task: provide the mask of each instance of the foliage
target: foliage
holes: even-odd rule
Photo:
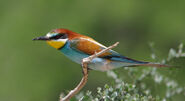
[[[134,75],[137,74],[138,70],[135,68],[128,68],[128,67],[124,69],[128,71],[128,75],[132,78],[134,78],[132,84],[126,83],[114,72],[113,71],[109,71],[107,72],[107,76],[113,78],[114,80],[114,85],[112,86],[106,84],[103,88],[99,87],[97,89],[97,94],[95,95],[93,95],[91,91],[88,91],[84,94],[83,92],[79,94],[76,96],[76,100],[83,101],[170,101],[175,95],[184,94],[185,94],[185,88],[181,86],[174,80],[164,75],[157,70],[157,68],[148,68],[142,69],[138,76]],[[185,58],[185,53],[183,53],[183,44],[181,44],[180,43],[179,48],[177,51],[174,49],[170,49],[167,59],[162,60],[162,63],[169,63],[173,60],[176,59]],[[152,94],[152,89],[149,84],[148,86],[146,81],[145,83],[145,79],[149,79],[148,78],[152,79],[154,83],[154,85],[161,86],[165,89],[163,94],[157,95]],[[153,52],[151,56],[154,59],[156,59],[156,54]],[[181,69],[179,68],[175,68],[173,65],[171,69]],[[152,50],[154,49],[152,44],[150,45]]]

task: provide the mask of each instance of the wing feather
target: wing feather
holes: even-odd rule
[[[71,48],[75,49],[89,55],[93,55],[94,53],[99,52],[107,47],[105,47],[105,46],[95,41],[95,40],[91,38],[89,38],[85,37],[87,38],[80,37],[82,38],[78,38],[72,39],[70,43],[71,43]],[[109,51],[105,53],[99,56],[100,57],[102,57],[113,54]]]

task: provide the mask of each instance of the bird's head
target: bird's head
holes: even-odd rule
[[[34,40],[40,40],[45,41],[51,46],[57,49],[59,49],[63,47],[71,37],[75,36],[75,33],[69,30],[65,29],[57,29],[53,30],[45,35],[45,36],[38,37],[33,39]]]

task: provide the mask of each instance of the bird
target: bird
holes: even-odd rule
[[[107,47],[101,44],[92,38],[78,33],[72,31],[67,29],[62,28],[58,28],[51,31],[44,36],[38,37],[31,40],[38,40],[45,41],[51,46],[62,52],[64,55],[73,61],[79,64],[82,64],[82,59],[86,58],[90,56],[107,48]],[[132,67],[141,66],[160,67],[169,67],[167,66],[169,65],[150,62],[141,61],[130,58],[117,52],[113,50],[110,50],[106,52],[95,58],[88,64],[88,68],[92,70],[102,71],[106,71],[114,69],[121,67]]]

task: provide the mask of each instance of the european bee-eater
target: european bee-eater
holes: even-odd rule
[[[32,40],[41,40],[45,41],[51,46],[62,52],[62,53],[73,61],[79,64],[81,64],[83,58],[85,58],[91,55],[101,51],[101,50],[106,48],[105,46],[99,43],[93,39],[87,36],[79,34],[75,32],[73,32],[67,29],[55,29],[48,33],[44,36],[38,37]],[[161,67],[166,67],[166,65],[140,61],[129,58],[120,54],[119,53],[112,50],[109,51],[103,54],[96,58],[94,58],[88,66],[89,69],[95,70],[104,71],[117,68],[120,67],[144,66]]]

